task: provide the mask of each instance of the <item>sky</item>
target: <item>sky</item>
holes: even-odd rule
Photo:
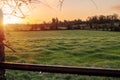
[[[4,19],[10,21],[10,19],[14,19],[13,22],[13,23],[17,22],[15,23],[42,23],[44,21],[48,22],[51,21],[51,18],[55,18],[56,16],[59,20],[63,21],[61,20],[69,20],[80,19],[84,20],[88,18],[86,17],[97,15],[107,15],[118,14],[119,16],[120,10],[120,0],[93,0],[94,2],[93,4],[92,0],[65,0],[64,2],[61,11],[60,9],[58,0],[40,0],[43,2],[31,4],[29,7],[30,8],[22,8],[23,12],[28,16],[24,19],[21,19],[13,17],[12,16],[9,20],[6,16],[6,19]]]

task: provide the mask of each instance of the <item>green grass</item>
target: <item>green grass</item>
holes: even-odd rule
[[[94,67],[111,68],[115,68],[119,69],[120,67],[120,33],[118,32],[110,32],[96,31],[92,31],[70,30],[68,30],[63,31],[50,31],[30,32],[11,32],[11,35],[7,35],[7,37],[11,44],[17,52],[15,54],[8,49],[6,49],[6,61],[12,62],[27,63],[41,64],[60,65],[70,66],[89,67]],[[29,72],[15,71],[11,71],[9,70],[5,73],[7,73],[7,76],[8,80],[119,80],[120,78],[113,78],[99,77],[81,76],[75,75],[71,75],[65,74],[67,75],[57,74],[40,73],[34,72]]]

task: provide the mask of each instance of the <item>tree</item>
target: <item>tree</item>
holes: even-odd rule
[[[3,14],[1,8],[0,10],[0,62],[4,62],[5,61],[5,57],[4,46],[3,41],[5,37],[4,36],[3,23]],[[0,80],[5,80],[5,70],[4,69],[0,69]]]
[[[104,24],[106,19],[107,18],[103,15],[100,15],[99,18],[99,22],[100,24]]]
[[[53,30],[57,30],[58,29],[58,25],[59,21],[58,18],[52,18],[52,21],[51,25],[52,23],[52,28]]]

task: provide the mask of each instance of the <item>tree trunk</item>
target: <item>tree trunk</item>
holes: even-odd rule
[[[5,60],[5,56],[4,47],[3,40],[5,39],[3,25],[3,14],[1,8],[0,11],[0,62],[4,62]],[[0,68],[0,80],[6,80],[5,75],[5,69]]]

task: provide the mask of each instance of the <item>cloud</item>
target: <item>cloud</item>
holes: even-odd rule
[[[115,5],[117,6],[113,6],[111,9],[118,11],[120,11],[120,5]]]

